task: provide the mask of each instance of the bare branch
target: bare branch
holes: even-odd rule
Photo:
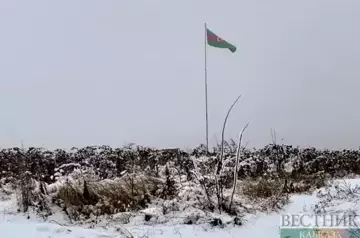
[[[234,172],[234,177],[233,188],[231,196],[231,198],[229,206],[229,211],[231,208],[233,203],[233,199],[236,188],[237,183],[238,171],[238,167],[240,156],[241,146],[243,134],[244,132],[247,128],[249,124],[248,122],[246,125],[241,131],[239,135],[239,139],[237,149],[235,165]]]
[[[222,137],[221,144],[221,148],[220,163],[222,163],[224,152],[224,137],[225,131],[227,120],[229,116],[231,111],[235,105],[242,96],[243,95],[239,95],[235,101],[234,102],[229,109],[225,118],[222,130]],[[219,172],[221,171],[217,171],[217,175]],[[220,168],[217,169],[220,170]]]
[[[277,142],[276,131],[272,129],[271,130],[271,135],[273,144],[275,144],[276,146]]]
[[[218,176],[220,175],[221,177],[221,173],[223,168],[224,146],[224,137],[227,120],[230,114],[230,113],[237,102],[238,102],[242,95],[239,95],[233,103],[229,109],[225,118],[222,130],[221,149],[220,156],[215,172],[215,182],[216,192],[218,200],[218,207],[220,214],[221,212],[222,200],[223,196],[222,191],[222,187],[220,186]]]

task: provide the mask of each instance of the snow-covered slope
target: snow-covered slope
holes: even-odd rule
[[[117,228],[113,226],[109,227],[100,227],[89,229],[89,228],[65,226],[58,224],[54,221],[46,222],[36,221],[32,216],[29,220],[26,215],[21,215],[11,212],[14,208],[14,201],[9,200],[0,202],[0,209],[1,213],[0,220],[0,237],[3,238],[73,238],[120,238],[131,237],[131,234],[126,234],[128,231],[135,237],[171,238],[176,237],[180,238],[185,237],[189,238],[194,237],[200,238],[204,237],[208,238],[223,237],[251,237],[258,238],[267,237],[272,238],[279,237],[279,214],[275,213],[271,214],[259,214],[249,219],[243,226],[239,227],[213,228],[207,225],[179,225],[173,226],[155,225],[153,226],[123,225]],[[315,195],[296,195],[291,197],[291,203],[285,207],[283,213],[303,213],[304,209],[311,208],[316,204],[318,199]]]
[[[101,238],[126,238],[130,237],[159,238],[190,238],[195,237],[199,238],[236,237],[249,237],[260,238],[265,237],[274,238],[279,237],[280,213],[264,214],[259,214],[249,217],[248,221],[242,226],[219,228],[210,227],[209,225],[157,225],[149,226],[132,224],[120,225],[114,224],[107,226],[91,228],[68,226],[61,225],[58,221],[52,220],[45,222],[41,221],[33,216],[29,217],[23,214],[19,214],[15,212],[16,208],[14,198],[0,201],[0,237],[3,238]],[[285,207],[281,213],[286,214],[313,213],[315,206],[324,205],[324,200],[327,207],[332,211],[342,212],[350,209],[355,212],[360,211],[358,204],[360,196],[357,192],[360,188],[360,179],[347,179],[349,180],[334,181],[330,187],[321,189],[311,195],[295,195],[291,197],[291,203]],[[327,199],[326,194],[331,194],[332,201]],[[325,199],[320,198],[325,196]],[[317,195],[322,194],[322,196]]]
[[[102,231],[81,228],[69,227],[65,227],[54,224],[46,223],[38,223],[31,221],[16,221],[18,222],[5,221],[0,224],[0,229],[1,237],[6,238],[26,238],[24,237],[33,238],[76,238],[95,238],[118,237],[125,237],[127,236],[115,235],[111,233],[107,233]]]

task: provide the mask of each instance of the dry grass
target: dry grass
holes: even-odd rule
[[[297,194],[310,193],[319,188],[326,186],[328,179],[325,175],[321,174],[313,174],[315,175],[303,176],[298,176],[295,178],[290,177],[289,175],[282,179],[278,179],[260,178],[256,180],[247,180],[242,182],[241,188],[244,195],[250,198],[255,199],[259,198],[262,199],[271,197],[281,193]]]
[[[327,184],[328,179],[324,175],[318,174],[314,174],[316,175],[307,176],[303,176],[299,178],[294,179],[292,183],[289,184],[289,192],[292,193],[299,193],[297,194],[306,193],[310,193],[317,189],[322,188],[320,187],[325,187]]]
[[[255,210],[260,210],[264,212],[273,211],[277,211],[283,208],[287,204],[289,203],[289,194],[284,191],[284,182],[278,179],[274,180],[260,178],[260,179],[254,181],[252,180],[243,181],[240,186],[242,194],[241,195],[246,197],[249,202],[253,203]]]
[[[263,179],[261,178],[255,181],[247,181],[242,184],[242,194],[246,196],[253,199],[259,199],[269,198],[277,195],[280,193],[283,186],[280,180],[273,180]]]
[[[249,202],[252,202],[257,207],[261,210],[266,211],[272,211],[281,209],[285,205],[289,203],[289,195],[297,193],[297,194],[310,193],[319,188],[324,187],[327,183],[327,177],[320,174],[316,174],[311,176],[305,176],[294,178],[287,177],[286,179],[276,179],[260,178],[256,180],[250,180],[242,181],[239,185],[240,196],[245,196]]]
[[[99,182],[90,182],[86,181],[80,182],[68,182],[61,187],[58,192],[57,197],[64,205],[66,209],[71,208],[72,212],[75,210],[81,215],[90,216],[90,214],[96,215],[113,214],[120,212],[132,211],[142,209],[150,202],[151,196],[156,195],[156,192],[163,186],[162,182],[156,179],[142,176],[126,176],[117,180],[103,180]],[[73,214],[73,218],[77,217]]]

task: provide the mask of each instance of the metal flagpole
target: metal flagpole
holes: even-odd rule
[[[207,78],[207,28],[206,23],[204,24],[205,28],[205,98],[206,116],[206,145],[207,153],[209,150],[208,131],[208,101]]]

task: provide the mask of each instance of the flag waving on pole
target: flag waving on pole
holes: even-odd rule
[[[208,127],[208,99],[207,80],[207,45],[209,45],[213,47],[227,49],[231,51],[233,53],[237,50],[236,46],[233,45],[223,39],[207,28],[206,22],[205,21],[204,28],[204,55],[205,77],[205,109],[206,129],[206,148],[208,153],[209,151],[209,143],[208,136],[209,132]]]
[[[223,39],[207,28],[206,27],[207,35],[207,43],[211,46],[218,48],[222,48],[229,49],[233,54],[236,50],[236,46],[233,45]]]

